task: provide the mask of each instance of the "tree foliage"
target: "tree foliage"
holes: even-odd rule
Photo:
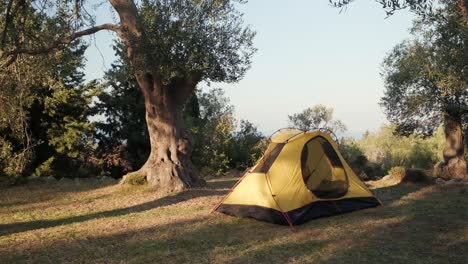
[[[70,48],[45,55],[35,57],[27,55],[19,55],[15,62],[0,70],[0,76],[3,87],[0,93],[0,141],[2,141],[2,156],[0,160],[2,174],[13,176],[25,175],[33,172],[37,175],[41,172],[71,176],[80,174],[88,154],[93,145],[92,138],[93,126],[88,119],[92,114],[90,107],[92,99],[99,91],[99,86],[94,82],[83,84],[83,73],[79,70],[83,65],[85,45],[76,45]]]
[[[381,5],[387,14],[388,15],[393,15],[396,11],[404,9],[409,9],[418,14],[422,14],[431,13],[435,0],[373,0]],[[346,7],[355,0],[329,0],[330,4],[335,7],[340,8],[344,8]],[[463,4],[465,0],[459,0],[459,2]],[[468,6],[466,3],[462,6]]]
[[[84,8],[83,1],[61,0],[54,1],[36,0],[25,1],[10,1],[0,6],[5,18],[0,53],[0,60],[3,66],[9,66],[23,55],[31,55],[46,54],[73,45],[78,38],[104,30],[114,31],[124,45],[129,64],[129,69],[142,92],[151,147],[148,161],[138,170],[155,186],[163,192],[190,187],[197,183],[196,175],[190,168],[191,141],[184,128],[183,111],[188,101],[196,103],[192,95],[199,81],[234,82],[240,80],[250,66],[251,55],[256,51],[252,46],[252,40],[255,34],[249,27],[243,25],[242,14],[236,10],[236,5],[246,1],[216,0],[197,1],[193,0],[146,0],[142,1],[120,0],[108,1],[120,18],[120,24],[109,24],[95,25],[93,16]],[[100,124],[102,135],[117,131],[105,130],[105,125],[123,123],[125,118],[130,122],[131,115],[121,115],[125,101],[113,114],[108,108],[100,112],[116,118],[108,124]],[[118,99],[111,103],[113,94],[102,95],[101,101],[110,105],[118,105]],[[131,143],[133,136],[127,131],[119,130],[125,134],[117,135],[116,143],[123,138]],[[195,125],[198,118],[191,118]],[[43,30],[48,30],[43,34],[37,34]],[[137,126],[140,119],[134,119]],[[195,111],[197,107],[187,107]]]
[[[338,133],[346,131],[346,127],[343,122],[339,120],[335,120],[333,117],[333,108],[330,108],[323,105],[316,105],[303,110],[302,112],[291,115],[288,116],[290,126],[306,131],[311,130],[322,129],[327,130],[333,133]]]
[[[444,6],[428,17],[415,22],[412,31],[414,38],[397,45],[385,59],[383,65],[383,75],[385,79],[385,94],[381,102],[390,121],[398,125],[397,132],[406,135],[415,132],[425,135],[430,135],[444,120],[443,116],[446,112],[451,115],[460,116],[466,125],[468,109],[468,52],[468,23],[459,11],[456,5],[447,1],[443,1]]]
[[[218,175],[225,173],[229,169],[238,169],[242,170],[254,165],[253,163],[259,158],[264,149],[263,135],[258,130],[256,126],[247,120],[236,121],[234,117],[234,108],[229,102],[222,89],[212,89],[206,92],[199,91],[198,96],[200,111],[200,121],[195,134],[195,144],[193,156],[194,164],[203,170],[203,174],[212,173]]]
[[[145,65],[153,71],[158,73],[158,77],[165,81],[189,76],[194,74],[201,73],[201,80],[220,82],[234,82],[239,80],[250,66],[251,58],[255,50],[252,46],[252,41],[255,34],[249,27],[243,26],[242,14],[235,7],[233,1],[227,0],[196,1],[190,0],[158,0],[152,1],[144,0],[139,9],[140,19],[140,27],[144,29],[144,35],[140,40],[139,47],[143,49]]]
[[[442,159],[442,151],[445,139],[442,127],[439,127],[433,135],[429,137],[422,137],[414,134],[407,137],[402,137],[395,134],[395,126],[390,125],[386,125],[381,127],[378,131],[372,133],[366,132],[361,139],[342,139],[340,146],[340,150],[344,157],[350,164],[353,169],[360,174],[361,170],[369,176],[383,176],[387,174],[387,171],[394,167],[418,168],[423,169],[430,169],[438,162]]]
[[[230,162],[230,167],[235,169],[244,170],[254,165],[254,164],[261,156],[266,149],[268,143],[266,139],[263,135],[254,124],[247,120],[241,120],[238,124],[237,129],[233,134],[233,138],[231,144],[229,152]]]
[[[43,54],[57,50],[63,49],[69,45],[77,38],[81,36],[90,34],[102,29],[95,28],[89,31],[79,32],[79,29],[88,26],[93,26],[95,20],[83,6],[84,1],[78,0],[59,0],[55,1],[41,0],[10,0],[0,2],[1,17],[0,22],[1,35],[0,42],[0,57],[3,66],[7,66],[16,60],[20,54],[35,55]]]
[[[142,166],[150,151],[148,130],[146,126],[144,98],[132,73],[130,63],[127,58],[125,46],[120,43],[115,43],[114,48],[117,60],[112,63],[110,68],[105,74],[105,88],[102,93],[98,96],[94,106],[96,117],[96,131],[95,136],[98,143],[98,150],[97,155],[101,162],[102,169],[109,171],[116,177]]]
[[[149,153],[149,137],[145,119],[144,98],[138,90],[136,81],[131,72],[131,66],[125,54],[125,49],[124,45],[116,44],[115,49],[118,60],[112,64],[111,69],[106,72],[106,89],[99,95],[94,108],[98,116],[95,121],[98,146],[97,156],[102,169],[110,172],[113,176],[118,177],[125,173],[142,165]],[[211,89],[207,91],[198,90],[189,100],[184,107],[184,119],[187,129],[194,138],[192,158],[194,165],[200,169],[203,174],[222,174],[231,168],[245,169],[256,161],[263,150],[259,143],[263,136],[253,124],[246,120],[237,121],[234,117],[234,109],[222,89]]]

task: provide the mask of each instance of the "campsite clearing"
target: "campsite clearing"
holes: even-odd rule
[[[288,227],[254,220],[231,217],[220,213],[209,214],[210,210],[238,179],[222,178],[210,181],[207,188],[191,190],[164,198],[156,197],[153,192],[145,187],[125,187],[117,185],[107,185],[98,181],[62,182],[47,184],[31,184],[0,190],[0,263],[330,263],[465,263],[468,258],[468,185],[389,185],[382,181],[371,183],[371,188],[386,205],[341,215],[313,220],[297,227],[297,231],[292,233]]]

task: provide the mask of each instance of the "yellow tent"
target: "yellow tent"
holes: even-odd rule
[[[270,143],[262,158],[237,183],[223,199],[213,210],[230,215],[242,217],[249,217],[277,224],[288,224],[292,227],[312,219],[339,214],[380,205],[380,202],[355,174],[340,154],[336,144],[328,134],[320,131],[309,132],[293,129],[285,129],[277,132],[270,139]]]

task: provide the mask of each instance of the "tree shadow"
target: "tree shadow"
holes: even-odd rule
[[[74,182],[65,182],[41,183],[31,183],[0,189],[0,207],[14,206],[46,202],[69,193],[75,193],[84,192],[107,187],[115,185],[117,183],[102,182],[95,180],[87,180],[76,183]],[[34,197],[27,197],[30,193],[34,193]]]
[[[23,262],[36,263],[48,262],[52,259],[58,263],[71,261],[81,263],[85,262],[102,263],[221,263],[225,262],[211,255],[212,251],[221,250],[233,251],[246,245],[247,241],[261,240],[290,235],[290,231],[282,226],[267,224],[252,220],[230,218],[226,219],[207,215],[184,220],[171,222],[166,224],[104,236],[80,239],[60,240],[60,243],[53,242],[36,244],[27,248],[27,252],[14,249],[0,254],[0,262],[5,263]],[[273,230],[278,232],[269,232]]]
[[[377,188],[371,190],[376,197],[385,205],[391,204],[391,203],[396,201],[407,195],[418,191],[427,186],[423,184],[417,184],[402,183],[394,185]]]
[[[173,196],[170,196],[140,204],[128,207],[82,215],[53,220],[40,220],[25,222],[20,222],[8,224],[0,224],[0,236],[8,235],[21,232],[44,228],[48,228],[63,225],[82,222],[90,220],[111,217],[120,216],[133,213],[137,213],[153,209],[164,206],[172,205],[177,203],[186,201],[194,198],[206,196],[220,195],[225,193],[226,191],[205,189],[194,189],[179,193]]]
[[[297,232],[292,232],[287,228],[250,219],[243,219],[231,217],[203,215],[146,228],[109,235],[47,243],[34,245],[25,252],[13,251],[0,254],[0,262],[9,263],[27,259],[30,263],[45,262],[51,259],[60,262],[72,260],[79,263],[92,261],[98,263],[234,263],[392,263],[464,263],[468,254],[467,241],[462,238],[451,241],[451,235],[463,232],[467,227],[467,222],[452,216],[468,216],[457,211],[466,207],[466,199],[444,198],[455,200],[449,208],[434,204],[444,193],[421,192],[411,199],[391,206],[369,209],[327,218],[318,219],[297,227]]]
[[[317,219],[297,227],[297,232],[292,232],[286,227],[248,219],[235,218],[218,214],[212,216],[207,213],[167,223],[108,235],[82,236],[78,239],[66,237],[34,244],[26,252],[13,248],[0,254],[0,262],[5,263],[23,262],[38,263],[56,261],[56,262],[135,263],[284,263],[292,262],[309,263],[460,263],[468,256],[466,241],[462,239],[453,240],[450,236],[458,236],[468,229],[468,197],[446,192],[420,190],[425,186],[415,185],[387,187],[376,189],[388,206],[368,209],[333,217]],[[148,210],[189,200],[198,197],[226,194],[227,190],[207,189],[195,189],[172,196],[125,208],[42,223],[42,228],[106,217],[117,216]],[[26,225],[26,231],[38,228]],[[11,233],[22,232],[14,229],[10,228]],[[443,204],[438,204],[438,200],[443,200]],[[0,226],[3,232],[4,226]]]

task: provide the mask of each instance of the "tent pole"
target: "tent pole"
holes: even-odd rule
[[[287,214],[282,210],[279,204],[276,200],[275,197],[272,192],[271,184],[268,177],[268,173],[265,173],[265,177],[267,182],[268,188],[269,186],[270,193],[272,196],[272,198],[275,202],[277,206],[280,210],[283,216],[288,223],[292,232],[295,232],[296,230],[291,220]]]
[[[235,185],[231,187],[229,191],[221,200],[211,211],[210,214],[213,214],[219,207],[227,198],[242,180],[251,172],[250,168],[236,183]]]

